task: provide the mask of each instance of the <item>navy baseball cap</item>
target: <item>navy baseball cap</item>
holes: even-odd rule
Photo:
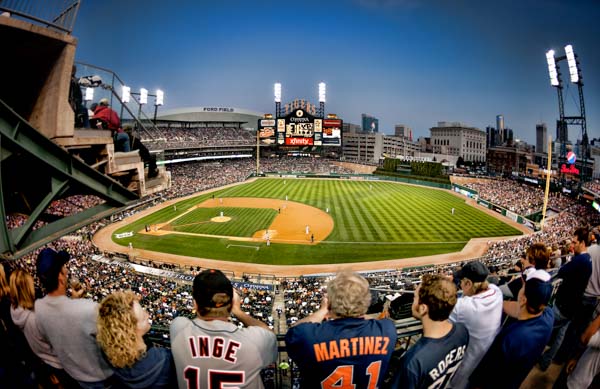
[[[62,251],[57,252],[50,248],[44,248],[38,255],[36,264],[37,274],[42,280],[47,279],[53,279],[58,276],[62,268],[70,259],[70,255],[66,251]]]
[[[525,296],[530,307],[537,309],[544,305],[547,305],[552,295],[553,287],[550,281],[551,277],[545,270],[540,269],[529,273],[526,275],[525,290]]]
[[[456,277],[459,279],[467,278],[473,282],[482,282],[486,280],[489,274],[489,270],[482,262],[476,261],[471,261],[466,264],[456,273]]]
[[[202,272],[194,278],[193,287],[193,297],[199,307],[209,307],[218,308],[228,304],[233,300],[233,287],[230,281],[220,270],[214,269],[210,269]],[[227,295],[229,297],[229,301],[216,302],[213,297],[219,293]]]

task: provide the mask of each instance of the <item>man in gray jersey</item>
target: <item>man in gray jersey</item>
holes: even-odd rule
[[[176,318],[172,323],[170,329],[172,351],[175,362],[178,382],[181,389],[234,387],[259,389],[264,387],[259,373],[261,369],[275,362],[277,355],[277,343],[275,335],[266,324],[249,316],[241,310],[239,296],[233,290],[232,284],[223,273],[218,270],[211,269],[204,271],[196,276],[193,283],[193,297],[197,317],[192,320],[182,317]],[[229,321],[231,313],[247,327],[241,329]]]
[[[104,388],[113,372],[103,357],[95,338],[97,319],[97,303],[87,299],[71,299],[66,296],[68,281],[68,272],[67,263],[70,257],[68,253],[64,251],[56,252],[50,248],[46,248],[39,253],[36,264],[38,275],[47,293],[45,297],[35,302],[36,321],[41,334],[51,345],[56,355],[67,373],[79,382],[80,386],[84,388]]]

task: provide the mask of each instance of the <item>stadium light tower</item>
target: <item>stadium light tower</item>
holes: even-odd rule
[[[281,82],[280,84],[279,82],[274,84],[274,98],[276,105],[276,117],[280,117],[281,103]]]
[[[578,66],[573,49],[572,45],[566,45],[565,48],[566,58],[567,58],[571,82],[576,84],[580,81],[579,75],[579,71]]]
[[[84,100],[87,107],[87,102],[92,101],[93,101],[94,93],[94,88],[88,87],[86,87],[85,92]]]
[[[325,116],[325,112],[326,92],[326,83],[322,82],[318,85],[320,109],[320,116],[323,117]]]
[[[129,103],[130,99],[131,92],[131,88],[127,86],[123,85],[122,88],[122,95],[121,99],[122,103]]]
[[[573,49],[572,45],[568,45],[564,47],[566,56],[555,57],[555,50],[549,50],[546,55],[551,85],[557,89],[559,104],[559,113],[560,117],[557,121],[557,140],[560,144],[560,152],[558,160],[560,167],[566,160],[566,144],[568,141],[568,125],[580,125],[582,130],[582,137],[581,141],[582,147],[581,151],[583,164],[580,183],[585,180],[587,176],[588,138],[586,126],[586,122],[585,107],[583,95],[583,83],[579,66],[578,58]],[[562,91],[563,87],[558,63],[566,58],[569,69],[570,81],[578,86],[580,115],[576,116],[565,116],[563,96]]]
[[[156,123],[156,118],[157,114],[158,106],[162,106],[164,103],[164,93],[162,90],[158,89],[156,90],[155,101],[155,108],[153,122]]]
[[[145,104],[147,104],[148,96],[148,90],[144,88],[140,88],[139,99],[139,108],[137,117],[141,122],[142,106]]]

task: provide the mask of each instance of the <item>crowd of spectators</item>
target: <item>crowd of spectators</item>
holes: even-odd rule
[[[512,180],[498,180],[486,179],[464,184],[465,186],[478,192],[479,198],[489,201],[508,210],[524,216],[532,214],[541,210],[543,206],[544,198],[544,189],[516,182]],[[548,206],[562,211],[572,204],[572,201],[567,197],[559,193],[550,193]]]
[[[252,131],[241,128],[229,127],[193,127],[189,128],[175,127],[158,127],[155,129],[148,129],[149,133],[142,133],[142,141],[149,150],[184,149],[214,146],[243,146],[254,145],[256,142],[256,133]]]
[[[586,182],[583,186],[593,192],[597,194],[600,194],[600,181],[598,180],[594,180],[592,181]]]

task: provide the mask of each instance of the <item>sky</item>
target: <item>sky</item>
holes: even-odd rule
[[[326,113],[335,113],[346,122],[360,124],[362,112],[379,118],[380,132],[393,134],[395,124],[404,124],[412,128],[415,137],[429,136],[429,129],[441,121],[459,122],[481,129],[496,125],[496,115],[504,115],[505,127],[513,129],[516,138],[535,144],[535,125],[543,121],[548,124],[548,135],[555,137],[555,122],[559,118],[557,92],[549,83],[545,52],[551,49],[564,56],[564,45],[572,44],[581,64],[589,139],[600,138],[600,2],[596,0],[329,0],[293,2],[264,0],[174,1],[136,0],[83,0],[73,34],[78,40],[76,60],[111,69],[134,90],[144,87],[151,91],[159,88],[165,92],[165,109],[201,106],[242,108],[264,113],[274,113],[273,83],[282,83],[282,104],[302,98],[318,104],[318,82],[327,83]],[[563,74],[565,110],[566,116],[580,116],[577,86],[568,82],[567,60],[559,62]],[[580,128],[569,127],[570,140],[574,142],[581,137]]]

